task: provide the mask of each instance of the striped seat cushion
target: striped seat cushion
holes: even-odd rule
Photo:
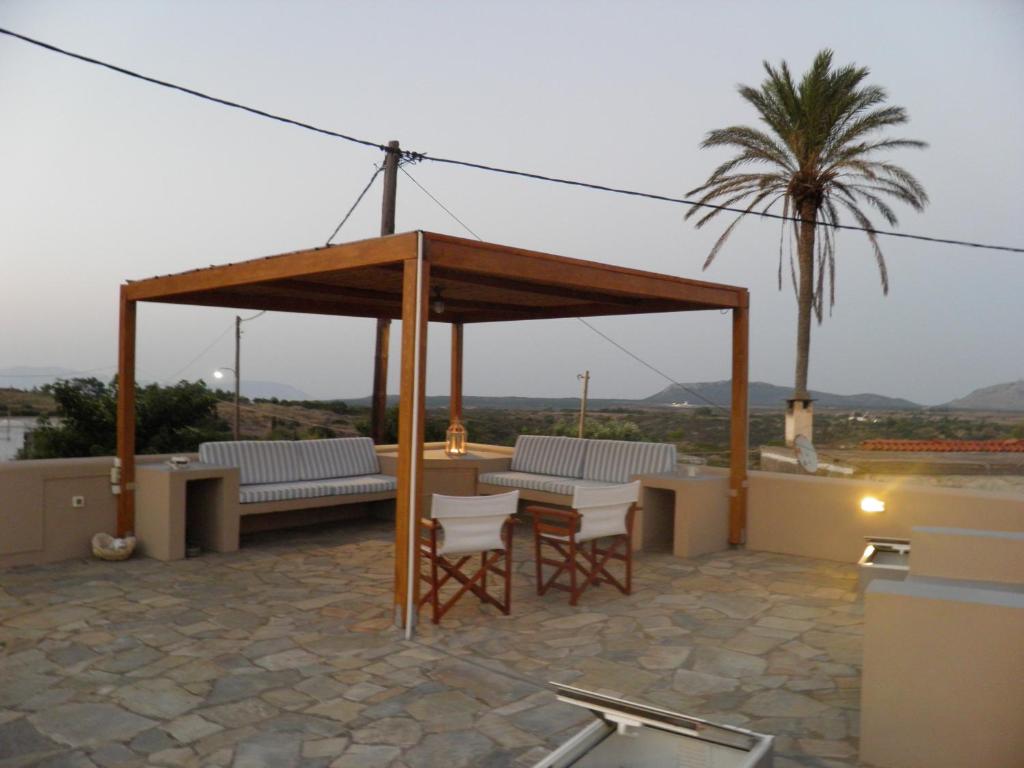
[[[319,498],[330,496],[392,492],[398,487],[396,477],[376,474],[351,477],[249,485],[240,487],[240,499],[243,504],[250,503]]]
[[[240,471],[240,481],[241,485],[289,482],[299,478],[299,468],[293,441],[231,441],[202,443],[199,448],[200,462],[218,465],[238,467]]]
[[[367,437],[357,437],[301,441],[295,443],[298,468],[298,475],[291,479],[306,480],[314,480],[376,474],[380,471],[379,463],[372,439]]]
[[[516,441],[511,466],[512,471],[567,477],[582,477],[585,444],[589,441],[576,438],[554,436],[520,435]]]
[[[576,487],[581,485],[588,486],[604,486],[608,483],[598,481],[584,480],[577,477],[560,477],[536,473],[530,473],[511,471],[480,474],[478,479],[479,483],[546,492],[559,495],[572,496]]]
[[[583,479],[603,481],[607,483],[626,483],[635,475],[668,472],[675,469],[677,459],[676,446],[669,444],[603,440],[588,440],[582,475]]]

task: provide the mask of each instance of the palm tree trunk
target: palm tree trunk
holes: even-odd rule
[[[794,399],[809,399],[809,393],[807,389],[814,278],[814,258],[815,230],[814,222],[817,211],[813,201],[804,201],[797,207],[802,221],[799,226],[797,249],[799,273],[798,278],[798,317],[796,367]]]

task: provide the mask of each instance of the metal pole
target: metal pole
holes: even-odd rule
[[[234,367],[235,381],[234,404],[234,432],[233,437],[235,441],[239,441],[240,431],[240,349],[241,325],[242,320],[240,316],[236,316],[235,327],[235,360]]]
[[[588,370],[583,374],[578,375],[578,379],[582,380],[582,391],[580,409],[578,432],[579,439],[584,437],[584,432],[588,392],[588,387],[590,375]]]
[[[388,363],[388,354],[391,319],[380,317],[377,321],[373,389],[371,399],[371,438],[378,444],[383,441],[386,410],[386,398]],[[388,142],[388,150],[385,155],[381,224],[381,236],[394,234],[397,187],[397,174],[400,155],[400,145],[396,139]]]

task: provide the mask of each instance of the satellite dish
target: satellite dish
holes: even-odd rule
[[[796,437],[794,443],[797,460],[800,466],[809,474],[816,474],[818,467],[818,460],[816,451],[810,439],[801,434]]]

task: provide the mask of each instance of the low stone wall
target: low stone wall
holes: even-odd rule
[[[747,548],[849,562],[855,562],[863,552],[865,536],[910,537],[913,526],[932,526],[1000,531],[1024,531],[1024,495],[925,486],[903,479],[884,482],[865,480],[837,479],[755,471],[749,477]],[[872,495],[885,501],[885,512],[867,513],[860,511],[860,499]]]
[[[903,481],[885,482],[814,477],[756,471],[750,473],[747,548],[855,563],[863,549],[864,536],[910,537],[913,526],[934,526],[1002,531],[1024,531],[1024,495],[930,487]],[[111,493],[109,479],[112,457],[0,462],[0,567],[41,563],[90,556],[90,537],[98,531],[114,532],[116,521],[116,497]],[[861,513],[858,502],[867,494],[885,500],[886,511],[875,514]],[[85,507],[72,508],[72,496],[85,496]],[[166,456],[139,456],[139,463],[166,460]],[[718,469],[702,468],[702,473],[719,474]],[[479,446],[493,452],[498,447]]]

